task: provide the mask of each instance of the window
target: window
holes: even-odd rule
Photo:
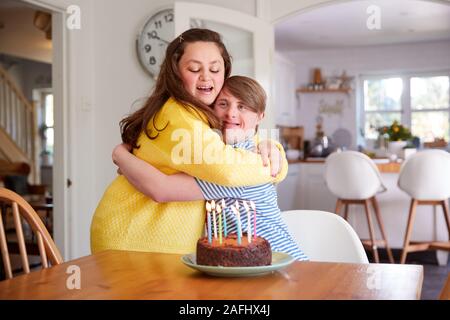
[[[432,141],[436,138],[440,138],[444,137],[446,141],[449,141],[449,76],[436,76],[434,77],[413,77],[410,79],[411,93],[411,126],[412,134],[418,136],[424,141]]]
[[[450,100],[449,92],[450,76],[442,75],[414,75],[383,77],[363,77],[363,118],[365,139],[376,139],[378,135],[377,128],[385,125],[389,125],[396,120],[411,129],[413,135],[418,136],[422,142],[432,141],[436,138],[443,138],[449,142]]]
[[[53,94],[45,94],[44,101],[44,109],[43,140],[43,151],[52,155],[53,155],[54,143],[54,139],[53,116]]]
[[[401,102],[401,98],[403,90],[402,78],[386,78],[384,79],[364,80],[364,99],[365,121],[365,129],[366,137],[370,139],[376,139],[378,135],[377,128],[391,123],[395,120],[401,122],[401,115],[402,109]]]
[[[38,106],[38,116],[37,118],[39,130],[39,149],[41,161],[41,165],[47,165],[51,164],[54,151],[54,120],[53,122],[54,114],[53,95],[50,89],[33,89],[33,96],[35,101]]]

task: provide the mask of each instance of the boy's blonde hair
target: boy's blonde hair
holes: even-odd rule
[[[244,104],[255,112],[259,114],[263,113],[265,110],[267,97],[265,92],[261,85],[255,80],[245,76],[231,76],[225,80],[222,90],[226,90],[230,94],[237,98]]]

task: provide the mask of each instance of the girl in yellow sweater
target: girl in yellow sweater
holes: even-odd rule
[[[287,164],[282,150],[278,151],[271,143],[263,142],[258,145],[266,154],[265,159],[267,163],[267,150],[270,150],[272,169],[264,165],[261,156],[250,151],[235,149],[223,142],[220,136],[210,128],[220,128],[219,121],[210,108],[222,88],[224,80],[231,73],[231,59],[218,33],[204,29],[190,29],[169,44],[154,91],[142,108],[121,121],[122,141],[132,146],[133,154],[151,164],[166,174],[184,172],[194,177],[224,186],[241,186],[261,184],[269,182],[278,182],[286,176]],[[110,249],[175,253],[189,253],[195,250],[196,241],[202,235],[204,216],[204,201],[157,203],[138,191],[122,176],[118,176],[106,190],[95,212],[91,226],[91,248],[92,252]],[[273,177],[278,171],[277,160],[282,157],[281,173]]]

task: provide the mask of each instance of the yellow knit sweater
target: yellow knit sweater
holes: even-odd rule
[[[210,129],[203,114],[196,110],[189,110],[171,98],[165,104],[156,117],[155,126],[160,129],[168,124],[156,139],[151,140],[142,132],[138,140],[139,149],[133,151],[136,156],[148,162],[166,174],[173,174],[181,171],[195,177],[225,186],[236,186],[253,185],[271,182],[279,182],[286,176],[288,165],[283,152],[283,171],[275,178],[270,177],[270,168],[263,166],[259,155],[252,152],[235,149],[223,143],[220,136]],[[196,241],[202,235],[205,210],[203,201],[157,203],[135,189],[124,176],[118,176],[110,185],[105,192],[95,212],[91,226],[91,249],[93,253],[109,249],[174,253],[184,254],[195,251]],[[149,128],[153,129],[153,121],[149,121]]]

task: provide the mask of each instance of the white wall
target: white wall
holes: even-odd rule
[[[276,51],[274,62],[274,75],[273,84],[274,106],[276,109],[275,116],[276,114],[276,124],[284,126],[297,126],[297,109],[296,94],[295,92],[297,87],[296,72],[296,68],[297,64],[284,56],[284,55]]]
[[[355,76],[355,88],[359,76],[370,74],[386,74],[413,71],[421,72],[441,70],[450,70],[450,41],[432,42],[372,47],[351,48],[330,50],[312,50],[306,51],[284,52],[284,56],[296,64],[296,88],[302,87],[311,81],[311,70],[316,67],[321,68],[323,77],[339,75],[345,70],[349,76]],[[320,98],[329,104],[333,104],[337,99],[343,99],[348,105],[349,109],[344,108],[345,112],[342,117],[336,116],[324,116],[326,134],[331,135],[333,131],[339,127],[345,127],[351,131],[355,148],[358,129],[356,125],[358,112],[357,99],[358,92],[356,91],[347,99],[345,95],[327,94],[301,95],[300,104],[297,110],[297,124],[305,126],[305,135],[307,139],[314,137],[316,119]]]

